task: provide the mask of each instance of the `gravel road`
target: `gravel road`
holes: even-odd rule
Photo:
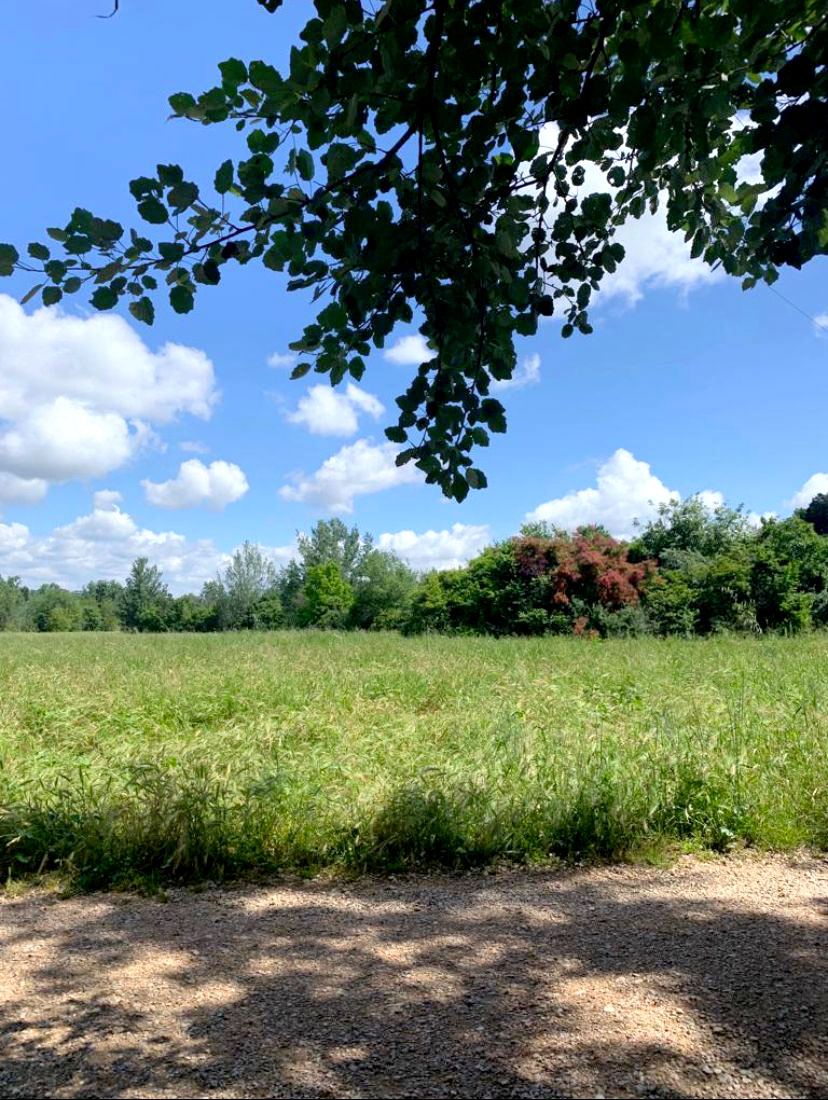
[[[38,890],[0,900],[0,1097],[828,1097],[828,861],[803,855],[682,861],[669,870],[626,867],[309,883],[171,890],[166,901],[114,894],[61,898]]]

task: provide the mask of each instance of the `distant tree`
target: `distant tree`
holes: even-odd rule
[[[205,629],[220,631],[229,629],[230,623],[230,610],[226,591],[222,580],[219,576],[204,583],[199,597],[200,601],[205,607],[209,624]]]
[[[4,579],[0,575],[0,631],[23,629],[24,622],[25,605],[29,595],[28,589],[21,585],[20,578],[16,576],[10,576]]]
[[[699,496],[695,495],[681,501],[675,500],[659,505],[657,518],[646,524],[630,545],[629,558],[634,560],[654,559],[672,568],[678,554],[690,553],[711,557],[730,549],[737,543],[745,541],[752,534],[749,520],[740,509],[733,509],[723,505],[711,510]]]
[[[77,595],[55,584],[44,584],[33,593],[28,608],[31,623],[38,632],[66,632],[82,629],[82,604]]]
[[[761,629],[757,622],[751,582],[752,557],[750,544],[745,543],[707,559],[692,571],[695,590],[695,605],[698,610],[697,629],[702,633],[732,630],[753,632]]]
[[[166,615],[167,629],[177,632],[204,632],[217,630],[217,619],[215,607],[200,597],[192,594],[184,594],[171,600],[168,605]]]
[[[296,626],[301,625],[305,577],[303,569],[298,562],[291,560],[280,570],[277,583],[285,625]]]
[[[134,561],[120,597],[120,613],[123,626],[130,630],[156,632],[166,629],[165,612],[170,600],[170,595],[158,567],[149,563],[147,557],[139,557]]]
[[[80,629],[84,631],[93,632],[104,629],[100,607],[94,599],[84,598],[80,599],[81,620]]]
[[[751,586],[758,624],[763,629],[780,629],[796,633],[811,626],[811,607],[816,596],[828,588],[828,541],[805,519],[795,515],[783,520],[772,519],[764,522],[755,540],[751,573]]]
[[[372,549],[363,555],[359,574],[354,583],[354,601],[349,616],[348,625],[361,629],[396,629],[408,618],[410,598],[417,582],[413,570],[396,555],[387,551]]]
[[[284,625],[285,619],[278,588],[272,587],[264,592],[255,603],[252,617],[255,628],[259,630],[274,630]]]
[[[536,520],[523,523],[520,528],[519,534],[524,537],[531,538],[544,538],[549,539],[557,537],[566,533],[564,529],[559,527],[544,520]]]
[[[822,493],[817,495],[812,499],[807,508],[802,511],[802,518],[813,526],[816,532],[821,535],[828,535],[828,493]]]
[[[346,625],[348,614],[354,601],[353,588],[343,576],[339,567],[335,562],[329,561],[323,564],[315,565],[308,569],[304,587],[304,603],[301,611],[302,625],[329,628],[341,628]]]
[[[338,518],[330,520],[320,520],[314,525],[309,535],[299,534],[297,540],[300,569],[305,573],[314,566],[331,562],[335,564],[346,581],[353,584],[361,574],[366,556],[373,550],[373,542],[370,535],[362,536],[355,526],[350,529]]]
[[[644,603],[653,631],[663,635],[673,634],[686,635],[692,634],[696,629],[699,617],[699,612],[696,599],[697,591],[684,572],[677,570],[662,570],[655,574],[647,586],[644,598]]]
[[[403,627],[404,633],[445,632],[450,628],[450,623],[446,577],[446,573],[430,572],[423,577],[412,594],[409,613]]]
[[[98,625],[84,625],[84,629],[93,630],[116,630],[120,627],[119,610],[123,586],[120,582],[112,580],[100,580],[90,582],[81,589],[80,596],[85,601],[94,601],[97,609],[97,615],[91,608],[84,612],[84,624],[94,622]]]
[[[232,629],[253,629],[257,626],[255,609],[265,593],[273,593],[277,599],[277,573],[271,560],[265,556],[257,545],[247,541],[234,553],[220,580],[226,602],[226,612],[227,626]]]

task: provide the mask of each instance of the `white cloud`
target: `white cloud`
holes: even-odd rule
[[[354,497],[386,490],[401,485],[421,482],[423,475],[410,463],[398,467],[394,462],[399,449],[391,443],[376,445],[362,439],[343,448],[325,461],[312,475],[297,474],[292,477],[292,483],[279,488],[279,496],[286,501],[306,501],[335,513],[352,513]]]
[[[185,440],[178,443],[179,450],[186,453],[203,454],[209,453],[209,447],[202,442],[198,441]]]
[[[538,353],[526,356],[510,380],[494,380],[491,385],[492,391],[502,391],[510,389],[514,389],[536,384],[540,381],[540,369],[541,361]]]
[[[70,316],[53,307],[27,314],[13,298],[0,294],[0,423],[0,471],[30,480],[61,481],[99,476],[124,464],[142,446],[159,441],[153,426],[169,423],[182,413],[208,419],[218,398],[212,363],[201,350],[168,343],[153,353],[125,320],[117,315]]]
[[[397,365],[412,365],[417,366],[433,358],[435,353],[429,348],[423,335],[417,333],[402,336],[390,347],[384,351],[384,358]]]
[[[244,473],[238,465],[222,461],[215,461],[206,466],[196,458],[181,463],[178,474],[174,479],[159,483],[144,479],[141,483],[145,490],[147,501],[163,508],[179,509],[202,505],[216,511],[224,509],[227,505],[241,498],[250,488]]]
[[[96,511],[110,511],[117,510],[119,503],[122,499],[122,494],[114,490],[101,490],[93,493],[93,506]]]
[[[814,330],[816,335],[822,337],[828,336],[828,312],[824,313],[818,314],[813,318],[814,322]]]
[[[22,478],[10,473],[0,472],[0,501],[29,504],[39,502],[46,494],[49,485],[45,480],[38,478]]]
[[[25,478],[43,478],[52,482],[61,482],[76,478],[91,478],[100,476],[124,464],[140,444],[124,418],[113,412],[92,411],[76,400],[61,396],[45,404],[35,405],[29,413],[20,417],[12,427],[0,433],[0,469]]]
[[[297,360],[297,355],[290,353],[285,354],[274,352],[267,359],[267,365],[273,368],[284,368],[293,367]]]
[[[358,429],[358,417],[361,412],[377,419],[386,409],[376,397],[349,382],[344,393],[335,390],[328,384],[313,385],[300,400],[295,411],[286,416],[290,422],[303,425],[313,434],[335,436],[347,436],[355,434]]]
[[[636,460],[629,451],[619,448],[598,470],[596,487],[578,490],[541,504],[526,516],[527,520],[545,521],[570,530],[582,525],[595,524],[603,525],[616,537],[631,538],[635,534],[634,519],[645,522],[656,516],[658,505],[679,497],[677,491],[668,489],[651,471],[648,463]]]
[[[828,473],[814,473],[795,494],[790,502],[792,507],[797,508],[806,507],[816,495],[828,493]]]
[[[97,498],[93,511],[43,536],[34,535],[23,523],[0,524],[0,575],[19,575],[24,583],[34,586],[49,582],[76,589],[92,579],[125,579],[135,558],[145,556],[161,568],[165,579],[173,592],[196,591],[230,561],[230,555],[219,550],[211,539],[191,540],[173,531],[158,532],[140,528],[129,515],[120,511],[109,493],[105,492],[103,501]],[[295,546],[261,548],[277,565],[286,563],[295,553]]]
[[[411,530],[380,534],[377,545],[379,549],[393,551],[417,571],[458,568],[480,552],[492,541],[489,525],[469,525],[456,523],[449,529],[426,531],[418,534]]]

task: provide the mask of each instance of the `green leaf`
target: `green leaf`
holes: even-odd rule
[[[69,294],[77,292],[82,285],[82,279],[76,276],[71,277],[66,279],[63,285],[63,290],[65,294]]]
[[[154,196],[150,196],[139,203],[137,208],[140,215],[145,221],[154,224],[163,224],[167,222],[168,218],[168,212],[166,207]]]
[[[169,296],[170,304],[176,313],[183,314],[190,312],[193,308],[194,302],[194,298],[192,290],[185,286],[179,284],[171,288]]]
[[[184,177],[182,168],[178,165],[172,164],[167,165],[159,164],[157,168],[158,181],[165,186],[174,186],[182,182]]]
[[[249,79],[252,84],[267,95],[272,95],[280,91],[284,83],[281,76],[273,66],[261,61],[251,61],[249,68]]]
[[[118,295],[110,286],[100,286],[93,293],[90,300],[92,305],[99,310],[107,310],[112,308],[118,304]]]
[[[495,245],[501,254],[509,258],[515,258],[518,254],[511,236],[507,231],[501,229],[496,232],[495,237]]]
[[[199,193],[199,188],[193,183],[184,181],[177,184],[168,191],[167,198],[168,203],[175,213],[180,213],[189,207],[197,200]]]
[[[246,82],[248,78],[247,68],[243,62],[235,58],[231,58],[220,63],[218,67],[222,74],[222,78],[230,84],[236,86]]]
[[[20,300],[20,304],[24,305],[34,297],[38,292],[42,290],[45,285],[44,283],[40,283],[31,288]]]
[[[337,4],[332,8],[324,22],[323,27],[323,33],[329,48],[333,49],[341,40],[347,27],[348,19],[344,4]]]
[[[467,497],[469,489],[469,484],[464,477],[457,475],[452,481],[450,489],[450,495],[460,503]]]
[[[215,190],[220,194],[226,194],[231,188],[233,183],[234,171],[233,160],[227,159],[222,164],[216,172],[214,183]]]
[[[306,181],[313,180],[315,168],[313,158],[309,152],[303,149],[299,151],[296,157],[296,163],[297,169],[301,178]]]
[[[129,303],[128,307],[130,314],[137,320],[152,326],[154,319],[154,305],[148,297],[144,296],[137,300]]]
[[[28,253],[32,258],[45,261],[49,259],[50,255],[50,249],[44,245],[35,242],[28,245]]]
[[[487,480],[485,474],[481,470],[471,467],[465,471],[466,479],[470,487],[474,489],[482,489],[487,487]]]
[[[308,373],[311,369],[311,363],[300,363],[292,369],[289,377],[293,380],[299,379]]]
[[[190,93],[175,93],[168,98],[169,104],[175,115],[188,116],[196,105],[196,100]]]
[[[60,302],[63,296],[63,292],[59,287],[50,285],[45,287],[42,292],[42,301],[45,306],[50,306],[55,305]]]
[[[14,246],[7,244],[0,244],[0,275],[11,275],[20,257],[18,251]]]
[[[404,428],[396,426],[392,426],[385,429],[385,435],[387,439],[393,442],[402,444],[407,440],[407,434]]]
[[[178,242],[159,242],[158,247],[159,253],[164,261],[173,262],[177,262],[184,254],[185,250],[184,245]]]

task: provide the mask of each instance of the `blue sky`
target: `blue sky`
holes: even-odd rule
[[[382,431],[415,366],[405,362],[415,328],[394,334],[398,362],[377,351],[358,390],[311,389],[318,381],[289,382],[287,366],[273,366],[313,313],[308,297],[287,294],[282,277],[253,266],[229,271],[218,290],[203,289],[195,312],[182,318],[163,305],[152,330],[118,314],[94,315],[81,299],[52,312],[14,304],[31,285],[20,277],[0,281],[0,573],[77,585],[94,576],[122,577],[139,552],[159,562],[175,590],[198,587],[246,537],[286,560],[296,534],[320,517],[338,513],[421,567],[457,563],[535,514],[566,525],[600,520],[621,536],[670,493],[712,492],[755,513],[786,513],[797,494],[828,490],[828,334],[765,286],[748,293],[688,258],[682,242],[669,237],[660,220],[649,218],[634,225],[627,239],[628,258],[595,307],[593,336],[561,340],[552,320],[521,345],[521,384],[502,392],[510,431],[479,456],[491,486],[458,506],[396,467]],[[96,19],[109,0],[41,0],[4,6],[0,21],[5,50],[0,82],[4,112],[4,171],[0,176],[0,240],[21,244],[44,237],[45,225],[62,225],[75,205],[134,224],[127,181],[162,162],[180,162],[190,178],[207,183],[228,149],[243,149],[234,130],[168,121],[167,95],[179,90],[199,91],[215,83],[216,63],[228,56],[283,62],[312,5],[294,0],[273,17],[250,0],[229,5],[212,0],[125,0],[116,19]],[[828,327],[827,263],[819,261],[782,277],[775,290]]]

